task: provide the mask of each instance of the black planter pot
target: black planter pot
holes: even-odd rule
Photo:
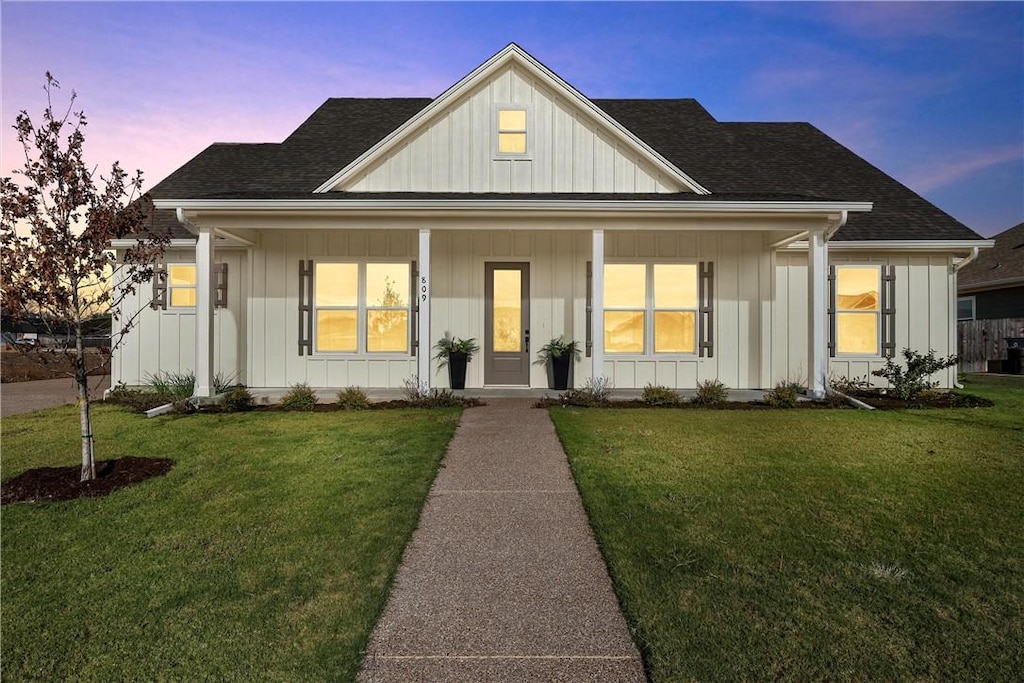
[[[450,383],[451,389],[465,389],[465,383],[468,360],[467,354],[463,352],[458,352],[452,351],[448,358],[448,364]]]
[[[567,353],[560,356],[550,358],[552,368],[553,390],[564,390],[568,390],[569,373],[572,359],[572,355]]]

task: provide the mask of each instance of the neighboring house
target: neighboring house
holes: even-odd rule
[[[994,236],[994,247],[981,252],[976,259],[959,271],[957,284],[958,294],[958,320],[979,320],[1009,318],[1024,318],[1024,222]]]
[[[156,300],[113,361],[113,381],[137,384],[156,372],[195,370],[198,394],[208,394],[216,372],[260,389],[278,389],[303,381],[316,388],[400,387],[409,379],[444,387],[449,380],[431,359],[432,345],[446,333],[479,339],[481,351],[470,365],[467,386],[547,387],[546,369],[534,363],[541,345],[561,335],[580,341],[586,351],[574,374],[576,386],[591,377],[608,377],[616,388],[641,388],[650,383],[685,389],[715,377],[732,388],[765,388],[783,379],[805,382],[820,396],[830,375],[865,376],[902,348],[955,352],[956,263],[989,242],[807,123],[722,123],[693,100],[588,99],[518,47],[511,44],[435,99],[329,99],[281,144],[213,144],[153,189],[158,223],[175,237],[153,291],[140,292],[134,304]],[[956,380],[952,369],[937,377],[947,387]]]
[[[961,358],[960,368],[965,371],[1019,372],[1019,366],[1007,367],[1008,353],[1007,338],[1024,339],[1024,222],[994,237],[994,247],[981,252],[976,259],[961,269],[958,274],[958,352]]]

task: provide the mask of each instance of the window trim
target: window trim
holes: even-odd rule
[[[698,358],[701,345],[700,263],[695,259],[607,259],[604,265],[643,265],[645,269],[645,300],[643,309],[605,306],[601,312],[602,319],[607,311],[640,312],[644,315],[643,351],[638,352],[634,351],[622,352],[610,351],[604,343],[604,352],[609,356],[617,358],[635,357],[668,359],[669,358]],[[693,307],[657,307],[655,302],[654,279],[654,267],[660,265],[692,266],[694,270],[694,281],[696,297]],[[692,313],[694,321],[694,341],[692,351],[657,351],[655,344],[655,321],[657,312],[675,312]]]
[[[531,104],[506,102],[493,104],[492,123],[492,130],[493,140],[492,147],[495,159],[511,160],[528,160],[532,158],[531,153],[532,149],[530,128],[533,121],[533,109]],[[525,152],[500,152],[500,137],[502,133],[522,133],[525,137]],[[525,127],[521,129],[501,129],[500,124],[500,115],[501,111],[525,111]]]
[[[404,307],[391,307],[371,306],[366,302],[367,286],[367,266],[373,264],[403,264],[407,266],[410,284],[413,277],[413,260],[398,258],[339,258],[314,259],[312,273],[310,277],[312,294],[310,309],[312,328],[311,355],[320,357],[351,358],[362,356],[371,356],[377,358],[412,358],[411,334],[406,334],[406,349],[402,351],[369,351],[369,330],[368,311],[406,311],[407,331],[413,322],[413,304],[411,296],[411,284],[406,289],[399,288],[408,299]],[[356,306],[318,305],[316,298],[316,275],[317,267],[322,264],[356,264],[357,285],[356,298]],[[322,310],[356,311],[356,348],[352,350],[323,350],[319,348],[319,318],[318,312]]]
[[[191,289],[193,292],[193,300],[196,300],[198,288],[198,274],[197,265],[193,262],[169,262],[165,264],[167,301],[166,309],[177,311],[195,310],[196,305],[174,305],[174,290],[186,290]],[[183,267],[191,268],[193,275],[193,284],[189,285],[173,285],[171,274],[172,268]]]
[[[883,327],[885,320],[883,303],[884,273],[885,264],[876,263],[840,263],[834,264],[835,274],[835,285],[832,302],[832,309],[835,322],[835,357],[844,359],[867,358],[875,359],[884,357],[883,350]],[[876,273],[877,290],[878,296],[875,309],[871,310],[857,309],[840,309],[839,304],[839,272],[844,269],[873,269]],[[844,352],[840,350],[841,340],[841,331],[839,323],[840,316],[845,314],[864,315],[874,315],[876,320],[875,352]]]

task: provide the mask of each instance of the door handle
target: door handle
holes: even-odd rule
[[[525,329],[525,350],[528,354],[530,350],[530,333],[529,329]]]

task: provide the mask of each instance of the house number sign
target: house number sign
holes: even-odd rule
[[[421,302],[426,302],[428,295],[428,276],[420,276],[420,292]]]

